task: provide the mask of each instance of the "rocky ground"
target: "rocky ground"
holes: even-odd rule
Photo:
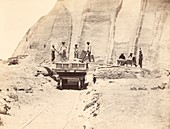
[[[149,70],[127,67],[123,67],[99,66],[91,64],[88,73],[87,78],[89,82],[89,86],[85,89],[80,91],[79,90],[69,89],[60,90],[56,88],[57,83],[54,76],[51,77],[49,71],[42,66],[47,66],[47,64],[36,65],[32,64],[21,63],[18,65],[13,65],[9,66],[6,64],[1,64],[0,69],[0,109],[0,128],[5,129],[59,129],[104,129],[155,129],[170,129],[170,96],[169,71],[166,70],[162,71],[157,70],[150,72]],[[97,77],[97,81],[94,85],[92,81],[93,74]]]

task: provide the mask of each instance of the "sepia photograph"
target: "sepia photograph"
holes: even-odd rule
[[[170,129],[170,0],[0,0],[0,129]]]

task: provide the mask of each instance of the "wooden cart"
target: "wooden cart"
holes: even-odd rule
[[[63,86],[76,86],[79,90],[83,88],[85,85],[85,80],[86,80],[85,78],[87,70],[87,64],[85,63],[75,62],[71,63],[63,62],[59,62],[61,63],[56,63],[56,72],[59,76],[59,84],[58,84],[60,89],[63,89]]]

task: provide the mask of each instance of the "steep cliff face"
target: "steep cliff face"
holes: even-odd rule
[[[28,31],[19,44],[13,55],[13,56],[22,55],[29,55],[30,61],[39,62],[45,61],[50,61],[50,50],[52,43],[58,48],[63,40],[68,47],[68,54],[71,59],[73,57],[74,45],[78,43],[80,51],[86,49],[86,43],[91,42],[92,49],[92,53],[95,57],[97,62],[111,63],[115,63],[119,55],[124,52],[127,57],[130,52],[132,52],[138,57],[139,48],[142,48],[144,56],[144,66],[154,67],[151,65],[161,66],[165,65],[166,66],[170,65],[170,61],[168,60],[168,56],[164,55],[170,55],[169,48],[170,50],[170,40],[169,36],[170,32],[170,0],[142,0],[137,2],[134,0],[86,0],[82,1],[76,0],[58,0],[56,4],[52,10],[48,15],[44,16],[31,28]],[[134,7],[133,5],[134,1],[136,3]]]
[[[65,41],[69,49],[71,39],[72,25],[72,19],[70,14],[64,4],[64,1],[60,0],[58,0],[58,1],[54,7],[48,15],[44,16],[31,28],[28,31],[19,44],[13,55],[13,56],[22,55],[29,55],[31,61],[38,62],[49,61],[50,59],[50,52],[51,46],[53,43],[57,49],[61,44],[62,41]]]
[[[116,18],[120,9],[122,2],[121,0],[105,0],[107,1],[99,0],[90,0],[87,5],[87,8],[84,10],[82,20],[82,27],[80,36],[79,41],[79,45],[81,49],[86,49],[86,42],[91,42],[92,50],[92,52],[95,56],[98,61],[99,58],[100,62],[107,62],[107,59],[111,57],[112,50],[111,52],[113,40],[114,39],[115,25]]]
[[[138,25],[137,27],[139,16],[140,16],[141,0],[135,1],[137,0],[124,0],[122,4],[122,7],[116,19],[115,34],[115,36],[113,46],[114,46],[112,50],[113,52],[113,56],[112,54],[113,59],[113,63],[116,63],[117,58],[119,57],[121,53],[124,53],[126,57],[129,56],[129,53],[133,53],[134,51],[134,47],[133,40],[136,36],[136,33],[135,35]]]
[[[51,43],[58,47],[61,42],[65,41],[68,48],[68,56],[73,55],[73,50],[74,44],[78,43],[79,45],[80,51],[84,49],[87,41],[90,41],[93,49],[93,54],[103,60],[108,58],[110,53],[112,52],[110,47],[112,44],[114,36],[115,23],[116,17],[120,9],[122,0],[109,0],[105,1],[101,0],[86,0],[82,2],[75,0],[70,1],[68,0],[58,0],[55,6],[49,14],[41,18],[26,34],[15,51],[13,56],[21,55],[25,54],[31,56],[32,61],[41,62],[45,60],[49,61],[50,57],[50,51]]]
[[[170,12],[170,0],[159,0],[155,2],[154,0],[143,0],[143,5],[145,6],[142,11],[143,18],[141,19],[142,21],[139,26],[140,26],[140,30],[137,37],[138,37],[138,40],[136,42],[136,50],[137,50],[141,47],[143,51],[144,55],[144,64],[150,67],[157,66],[160,64],[168,65],[170,64],[168,60],[162,58],[166,57],[165,56],[165,54],[167,59],[170,53],[165,49],[170,48],[170,41],[168,38],[169,26],[170,22],[169,18]]]
[[[160,48],[158,52],[158,56],[159,54],[157,62],[159,66],[160,65],[161,66],[170,68],[170,59],[169,61],[170,55],[170,35],[169,37],[170,33],[170,10],[169,11],[167,17],[165,21],[162,34],[160,39],[160,43],[158,47]],[[170,9],[170,5],[169,8]]]
[[[84,1],[76,0],[64,0],[64,3],[66,7],[69,11],[72,17],[72,27],[73,25],[72,30],[71,44],[70,49],[69,58],[71,61],[74,57],[74,51],[75,43],[76,45],[78,40],[82,27],[81,29],[82,19],[82,15],[83,11],[87,6],[87,4],[89,0],[82,0]]]

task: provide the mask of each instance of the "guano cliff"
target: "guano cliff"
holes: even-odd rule
[[[168,57],[170,54],[170,25],[170,0],[143,0],[136,2],[135,6],[131,5],[136,1],[134,0],[85,0],[81,2],[77,0],[58,0],[56,4],[52,10],[45,16],[41,17],[38,21],[34,26],[30,28],[21,41],[12,56],[23,55],[28,55],[30,61],[33,61],[39,63],[44,61],[49,62],[50,60],[50,50],[52,43],[58,48],[63,40],[68,47],[68,54],[70,58],[73,58],[73,49],[75,44],[79,44],[80,51],[86,48],[86,42],[91,42],[92,50],[97,62],[104,63],[111,63],[115,64],[118,57],[121,53],[125,53],[126,56],[128,56],[130,52],[134,53],[138,60],[138,52],[140,47],[143,51],[144,57],[144,65],[148,67],[158,66],[169,67],[170,63]]]

